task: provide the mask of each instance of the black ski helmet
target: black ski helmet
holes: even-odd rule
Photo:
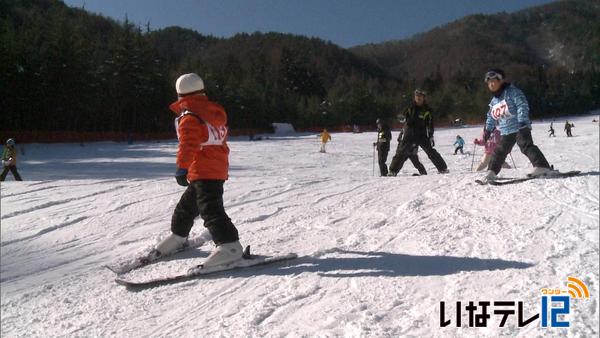
[[[14,146],[15,144],[15,143],[14,139],[10,138],[6,141],[6,144],[9,146]]]

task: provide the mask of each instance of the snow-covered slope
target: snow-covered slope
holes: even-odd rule
[[[255,141],[231,140],[231,177],[225,187],[225,207],[239,230],[243,244],[250,244],[258,254],[297,252],[301,257],[289,263],[133,292],[113,283],[115,275],[101,265],[144,250],[169,233],[171,213],[183,190],[173,178],[176,142],[148,143],[129,145],[112,143],[47,145],[27,144],[18,169],[27,181],[1,183],[1,337],[61,336],[167,336],[171,337],[312,336],[426,337],[515,335],[525,337],[544,335],[583,337],[598,336],[599,202],[599,129],[591,116],[574,120],[574,138],[565,138],[560,123],[554,123],[559,137],[547,138],[548,122],[534,124],[533,138],[553,165],[562,170],[581,170],[589,175],[565,179],[534,180],[514,185],[498,187],[476,185],[473,180],[482,174],[469,172],[472,159],[469,155],[452,155],[454,138],[458,132],[468,142],[464,150],[473,151],[472,139],[479,136],[480,127],[436,131],[437,148],[450,166],[450,174],[439,175],[422,151],[419,156],[431,175],[412,178],[414,169],[408,161],[398,178],[373,177],[373,134],[334,134],[326,154],[319,153],[315,135]],[[581,279],[590,290],[591,298],[571,301],[568,329],[540,328],[540,320],[520,329],[515,315],[509,317],[505,328],[498,328],[501,317],[492,314],[487,328],[468,328],[468,315],[463,308],[461,329],[455,326],[455,302],[504,301],[523,301],[526,317],[540,312],[541,287],[564,288],[568,275]],[[185,271],[206,256],[213,246],[209,244],[131,274],[140,277]],[[500,176],[517,177],[532,169],[516,146],[512,154],[518,170],[503,170]],[[440,329],[440,301],[446,301],[446,318],[452,319],[452,325]],[[200,219],[192,232],[203,231]],[[476,148],[476,166],[483,148]]]

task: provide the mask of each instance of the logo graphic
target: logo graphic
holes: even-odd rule
[[[563,328],[570,327],[570,322],[568,317],[571,313],[570,303],[575,300],[590,298],[589,290],[584,282],[578,278],[569,276],[567,279],[566,289],[560,288],[543,288],[540,290],[542,295],[540,301],[541,311],[532,315],[526,313],[523,301],[510,301],[506,300],[494,301],[471,301],[465,302],[457,301],[455,309],[456,314],[454,319],[446,317],[446,302],[440,301],[440,327],[445,327],[450,326],[453,321],[456,327],[461,327],[463,322],[462,313],[466,313],[468,319],[467,323],[468,327],[487,327],[490,318],[495,317],[499,320],[499,327],[504,327],[510,317],[513,316],[514,320],[519,327],[524,327],[539,319],[541,328]]]
[[[568,292],[572,298],[589,298],[590,296],[589,291],[587,287],[580,279],[573,277],[568,277],[568,284],[567,282]]]
[[[567,290],[562,290],[558,288],[542,288],[541,309],[541,327],[570,327],[570,321],[566,318],[570,311],[570,303],[572,299],[590,298],[589,291],[587,287],[580,279],[569,276],[567,279]],[[550,324],[548,318],[548,309],[550,313]],[[570,296],[562,295],[564,294],[568,294]]]

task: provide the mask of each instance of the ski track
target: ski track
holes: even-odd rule
[[[43,177],[20,183],[2,182],[1,297],[1,337],[52,336],[159,336],[226,336],[278,337],[289,336],[443,337],[554,336],[585,337],[598,336],[599,175],[591,175],[555,180],[536,180],[501,187],[479,186],[473,181],[484,173],[470,173],[471,157],[450,155],[456,130],[442,129],[436,132],[437,148],[449,164],[451,173],[439,176],[423,152],[420,157],[430,176],[385,178],[371,176],[373,134],[335,134],[326,154],[320,154],[313,136],[255,142],[231,140],[231,176],[225,187],[225,208],[239,230],[242,244],[250,244],[254,253],[298,253],[301,257],[290,262],[132,292],[113,283],[115,275],[101,265],[140,253],[169,233],[171,213],[184,189],[174,184],[168,174],[156,173],[157,179],[136,178],[134,173],[123,171],[124,177],[77,180],[48,180]],[[566,331],[541,330],[540,325],[517,328],[514,321],[499,329],[493,317],[489,329],[439,327],[439,302],[495,300],[524,300],[526,313],[537,311],[540,288],[563,285],[566,276],[578,276],[588,285],[593,299],[572,301],[571,327]],[[580,138],[575,142],[544,138],[546,124],[534,124],[534,139],[557,169],[599,172],[598,126],[577,122]],[[210,242],[201,247],[130,273],[139,278],[182,272],[198,263],[213,248]],[[501,171],[503,177],[520,177],[531,169],[525,157],[515,150],[512,156],[520,169]],[[480,126],[459,130],[465,141],[479,136]],[[401,173],[406,176],[416,170],[407,161]],[[113,151],[126,151],[127,146],[99,145]],[[156,150],[154,146],[142,145],[135,151]],[[203,231],[200,218],[192,232]],[[27,173],[27,157],[23,157],[23,174]],[[93,158],[83,156],[93,168]],[[51,146],[43,154],[52,156]]]

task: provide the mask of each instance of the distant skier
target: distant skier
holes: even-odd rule
[[[178,184],[187,187],[173,213],[171,224],[172,234],[159,243],[155,248],[158,255],[171,254],[186,245],[187,238],[197,216],[201,216],[216,246],[214,250],[201,265],[205,267],[226,264],[242,258],[243,249],[240,243],[237,230],[224,210],[223,201],[223,186],[228,177],[228,161],[229,149],[226,141],[228,132],[227,115],[222,106],[209,100],[205,93],[203,80],[195,73],[180,75],[175,85],[179,100],[170,105],[170,109],[178,115],[176,119],[176,129],[179,142],[176,161],[177,167],[175,177]]]
[[[535,169],[529,175],[534,176],[547,175],[553,171],[545,157],[538,147],[534,145],[531,134],[531,123],[529,119],[529,106],[525,96],[522,91],[505,80],[505,73],[499,69],[492,69],[485,74],[484,79],[489,90],[493,95],[490,102],[484,134],[484,142],[489,139],[494,128],[498,123],[502,137],[491,158],[486,175],[481,181],[485,183],[496,179],[503,163],[515,144],[517,143],[522,153],[527,157]]]
[[[438,152],[433,148],[435,144],[433,136],[434,131],[432,114],[431,109],[426,102],[426,92],[417,88],[414,93],[414,99],[413,104],[403,113],[406,123],[402,140],[402,144],[399,144],[398,149],[390,165],[389,171],[392,176],[396,175],[408,157],[411,149],[415,145],[422,148],[440,173],[448,173],[447,165]],[[418,168],[420,173],[422,170]]]
[[[463,147],[465,143],[464,139],[459,135],[457,135],[456,138],[456,140],[454,144],[452,144],[456,146],[454,153],[455,156],[459,150],[461,154],[464,154],[463,149]]]
[[[372,145],[376,148],[378,155],[378,162],[381,176],[387,176],[388,170],[386,163],[387,157],[390,149],[390,145],[392,136],[391,131],[389,126],[380,119],[379,118],[376,120],[378,131],[377,141]]]
[[[491,159],[493,153],[501,139],[500,131],[498,129],[494,129],[491,134],[486,143],[483,139],[485,136],[485,126],[484,128],[484,132],[481,139],[475,139],[474,142],[477,145],[484,146],[484,155],[475,171],[481,171],[487,168]],[[506,161],[502,163],[502,168],[506,168],[510,169],[511,167]]]
[[[321,141],[321,146],[320,151],[321,153],[325,153],[326,151],[326,146],[327,142],[331,140],[331,136],[327,131],[327,129],[323,129],[323,131],[320,135]]]
[[[548,131],[549,133],[549,137],[555,137],[555,131],[553,127],[553,122],[551,122],[550,127]]]
[[[572,133],[571,130],[573,126],[572,124],[567,121],[566,120],[564,130],[566,133],[567,137],[572,137]]]
[[[13,138],[9,138],[6,142],[3,153],[2,158],[3,171],[0,175],[0,181],[4,181],[9,171],[11,172],[13,176],[16,181],[23,181],[17,170],[17,157],[16,144]]]

